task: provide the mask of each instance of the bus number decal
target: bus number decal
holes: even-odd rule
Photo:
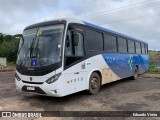
[[[68,85],[70,83],[80,82],[83,81],[83,77],[79,78],[77,78],[69,80],[67,80]]]

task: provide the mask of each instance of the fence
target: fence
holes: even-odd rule
[[[149,72],[160,72],[160,60],[150,60],[149,63]]]

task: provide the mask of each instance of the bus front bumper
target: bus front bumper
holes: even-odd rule
[[[61,91],[61,90],[58,86],[57,82],[51,84],[47,84],[45,81],[43,84],[31,84],[25,83],[21,81],[19,81],[16,79],[15,78],[16,88],[19,92],[20,91],[30,93],[42,95],[47,96],[60,97],[64,96]]]

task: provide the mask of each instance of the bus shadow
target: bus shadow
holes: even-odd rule
[[[107,84],[102,87],[98,94],[94,95],[90,95],[85,91],[83,91],[66,96],[62,97],[52,97],[48,96],[34,95],[25,95],[22,97],[22,101],[28,102],[30,106],[38,108],[43,108],[45,112],[46,111],[54,110],[58,111],[62,111],[68,107],[71,109],[78,105],[77,104],[86,106],[85,105],[85,102],[94,99],[100,99],[104,97],[109,97],[110,95],[123,93],[126,91],[125,87],[122,88],[116,87],[122,84],[123,84],[133,81],[129,79],[123,79],[121,80],[110,83]],[[124,90],[121,90],[122,89]]]
[[[60,105],[60,103],[63,104],[61,103],[66,103],[70,101],[76,100],[77,99],[81,99],[83,97],[87,97],[88,95],[87,96],[86,91],[83,91],[75,93],[62,97],[58,97],[46,96],[36,94],[32,95],[34,94],[26,95],[24,95],[23,100],[28,101],[28,100],[32,100],[42,102],[50,102],[55,103],[53,102],[57,103],[57,101]]]

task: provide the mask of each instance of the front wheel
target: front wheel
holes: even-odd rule
[[[95,72],[91,74],[89,82],[89,91],[88,89],[89,94],[93,95],[97,93],[98,93],[98,92],[100,89],[101,84],[100,83],[100,76]]]

